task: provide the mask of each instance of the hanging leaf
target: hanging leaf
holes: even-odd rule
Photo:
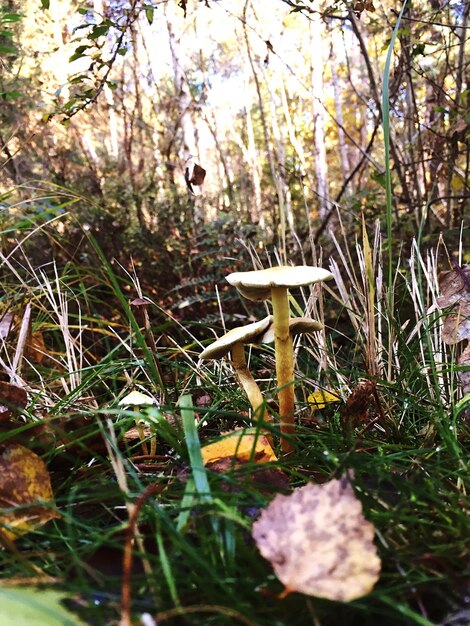
[[[53,503],[53,495],[48,471],[43,461],[34,453],[25,447],[17,444],[0,446],[0,510],[0,535],[6,536],[9,540],[14,540],[18,535],[28,532],[54,518],[60,517],[51,509],[41,504],[41,502]]]
[[[186,185],[190,192],[194,194],[195,192],[192,185],[201,186],[204,182],[206,174],[206,170],[196,163],[189,162],[185,169],[185,174],[184,174]]]
[[[286,586],[282,597],[293,591],[337,601],[347,602],[363,596],[370,592],[379,577],[381,563],[373,543],[374,526],[363,517],[361,502],[356,498],[347,476],[339,480],[334,480],[322,485],[309,484],[295,490],[291,495],[277,495],[253,526],[253,537],[263,557],[270,561],[278,578]]]
[[[101,24],[93,27],[89,35],[88,34],[88,39],[94,40],[98,38],[107,34],[109,30],[110,26],[109,24]]]
[[[147,20],[150,25],[153,23],[154,19],[154,7],[148,6],[146,6],[145,9],[145,13]]]

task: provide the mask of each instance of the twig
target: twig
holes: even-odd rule
[[[161,491],[161,486],[157,484],[147,485],[146,488],[136,501],[129,519],[129,523],[126,532],[126,538],[123,557],[123,572],[122,585],[120,626],[132,626],[130,613],[131,605],[131,574],[133,559],[132,547],[135,536],[138,517],[143,506],[151,497]]]

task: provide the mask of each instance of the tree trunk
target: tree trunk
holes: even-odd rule
[[[323,77],[323,67],[325,28],[320,14],[316,11],[312,16],[310,24],[311,50],[312,107],[313,113],[313,122],[315,153],[316,189],[318,199],[319,215],[321,221],[327,218],[329,209],[328,168],[326,155],[325,128]]]
[[[190,160],[195,158],[198,154],[196,129],[192,118],[193,100],[190,93],[184,68],[179,52],[179,43],[173,31],[167,15],[166,22],[168,37],[174,72],[174,80],[177,104],[179,111],[179,126],[182,131],[182,135],[183,143],[180,152],[181,167],[183,174]],[[204,221],[203,209],[200,198],[196,197],[194,200],[194,221],[195,225]]]

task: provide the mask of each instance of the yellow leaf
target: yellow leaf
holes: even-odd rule
[[[325,408],[329,403],[338,402],[342,399],[337,392],[332,392],[325,390],[318,390],[308,396],[308,401],[313,411]]]
[[[239,430],[233,432],[214,443],[201,448],[204,465],[218,461],[227,458],[233,458],[243,462],[247,462],[251,459],[255,462],[260,463],[264,463],[278,460],[266,436],[261,434],[256,437],[256,433],[251,433],[244,430]]]
[[[292,591],[337,601],[349,602],[370,592],[379,578],[381,563],[373,543],[374,526],[363,517],[361,503],[356,497],[347,477],[320,485],[308,484],[289,495],[277,495],[253,526],[253,537],[263,557],[270,561],[276,575],[285,586],[283,597]]]
[[[60,517],[54,510],[40,504],[46,501],[53,504],[53,496],[49,474],[43,461],[34,453],[25,447],[17,444],[0,445],[0,535],[6,536],[9,540],[14,540],[20,534],[28,532],[54,518]]]

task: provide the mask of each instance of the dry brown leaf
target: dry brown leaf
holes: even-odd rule
[[[60,516],[50,508],[37,504],[40,501],[53,502],[53,495],[48,471],[43,461],[34,453],[25,447],[17,444],[0,446],[0,535],[6,536],[9,540],[14,540],[18,535],[28,532],[54,518]]]
[[[42,362],[47,355],[47,352],[43,334],[41,331],[35,331],[29,338],[25,346],[25,356],[31,361],[38,364],[42,363]]]
[[[341,416],[343,424],[354,428],[372,418],[376,408],[376,401],[374,395],[376,385],[375,382],[368,380],[362,380],[352,390],[341,413]]]
[[[465,396],[470,393],[470,369],[458,372],[458,376],[459,380],[462,390],[462,394]],[[465,366],[470,367],[470,341],[466,347],[460,355],[457,362],[461,366]]]
[[[337,601],[347,602],[368,594],[379,578],[381,564],[373,541],[375,527],[363,517],[361,502],[356,498],[348,478],[344,477],[321,485],[308,484],[296,490],[288,496],[278,495],[254,524],[252,534],[263,557],[270,561],[278,578],[285,586],[284,596],[290,592],[298,592]]]
[[[7,421],[16,413],[20,410],[25,408],[27,403],[27,393],[23,388],[6,382],[0,381],[0,423]]]
[[[470,339],[470,301],[463,301],[454,306],[451,313],[445,317],[443,325],[442,338],[444,342],[450,345],[456,344],[465,339]]]
[[[441,294],[437,299],[437,304],[443,309],[459,302],[470,302],[470,291],[469,287],[470,279],[470,265],[466,264],[461,267],[457,266],[452,270],[447,272],[442,273],[439,277],[439,283]]]

